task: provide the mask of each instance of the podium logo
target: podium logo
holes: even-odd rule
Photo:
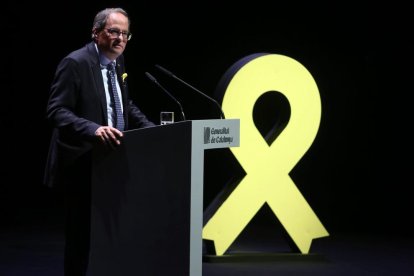
[[[204,144],[209,144],[210,142],[210,127],[204,127]]]

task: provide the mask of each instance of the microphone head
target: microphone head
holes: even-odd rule
[[[157,83],[157,81],[154,76],[152,76],[149,72],[145,72],[145,74],[147,77],[147,78],[156,83]]]
[[[155,67],[164,73],[172,77],[175,77],[174,74],[169,71],[161,66],[157,64],[156,63]]]

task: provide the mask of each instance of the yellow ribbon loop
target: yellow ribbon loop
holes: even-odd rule
[[[249,61],[234,73],[226,89],[222,106],[227,118],[240,118],[240,147],[231,148],[231,150],[247,174],[203,228],[203,239],[214,241],[215,250],[217,255],[223,255],[237,237],[262,206],[267,203],[301,252],[308,253],[313,239],[330,235],[324,227],[288,174],[299,161],[310,147],[316,136],[319,127],[321,116],[321,103],[318,89],[314,80],[305,67],[293,59],[282,55],[272,54],[264,54]],[[291,112],[289,120],[285,128],[273,143],[269,146],[256,127],[253,120],[253,108],[258,98],[266,92],[282,93],[288,100]]]

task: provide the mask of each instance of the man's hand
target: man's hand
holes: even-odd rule
[[[121,138],[123,137],[123,133],[117,129],[109,126],[100,126],[95,132],[95,134],[98,139],[101,143],[110,147],[113,148],[120,145],[121,143]]]

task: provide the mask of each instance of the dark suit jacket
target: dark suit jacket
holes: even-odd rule
[[[93,42],[69,54],[58,65],[51,88],[47,109],[47,118],[54,129],[52,135],[46,167],[44,183],[49,186],[55,186],[60,169],[73,163],[84,154],[92,150],[93,144],[96,140],[95,132],[98,127],[107,124],[107,106],[104,87],[99,58]],[[117,59],[117,73],[122,92],[122,97],[126,130],[145,127],[154,126],[133,102],[129,99],[127,84],[122,82],[121,75],[125,72],[123,55]]]

